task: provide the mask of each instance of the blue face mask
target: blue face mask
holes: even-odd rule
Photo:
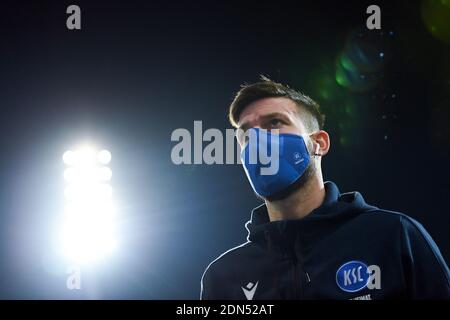
[[[257,128],[251,128],[248,133],[249,139],[247,144],[241,152],[241,159],[247,176],[254,191],[261,197],[267,197],[272,196],[286,189],[300,178],[305,172],[310,162],[310,156],[303,137],[295,134],[274,134],[266,130],[262,130]]]

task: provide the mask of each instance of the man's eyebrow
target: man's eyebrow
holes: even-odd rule
[[[276,117],[280,117],[286,120],[289,120],[289,117],[285,114],[277,112],[273,112],[268,114],[262,115],[261,114],[258,118],[263,120],[267,120]],[[244,132],[248,130],[250,125],[249,126],[249,122],[243,122],[242,124],[238,125],[238,128],[244,131]]]
[[[276,112],[274,112],[269,114],[263,115],[261,115],[260,118],[264,119],[264,120],[276,117],[281,117],[285,119],[289,119],[289,117],[282,113]]]

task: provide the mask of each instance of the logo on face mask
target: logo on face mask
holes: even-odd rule
[[[298,164],[302,162],[303,160],[304,162],[304,159],[299,152],[295,152],[294,154],[294,158],[295,164]]]
[[[346,292],[357,292],[367,287],[369,289],[381,289],[381,272],[379,266],[373,265],[368,266],[364,263],[360,261],[349,261],[341,266],[336,273],[336,282],[340,289]]]

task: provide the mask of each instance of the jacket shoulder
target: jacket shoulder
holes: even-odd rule
[[[377,209],[377,214],[370,215],[372,220],[376,219],[380,219],[381,223],[385,224],[391,222],[392,224],[400,234],[401,243],[404,254],[408,256],[412,261],[420,256],[427,257],[422,259],[430,262],[435,260],[437,268],[441,270],[445,277],[446,282],[450,287],[450,272],[446,263],[437,245],[434,240],[422,224],[413,218],[403,213],[381,209]]]
[[[249,241],[227,250],[211,262],[206,268],[201,278],[201,299],[208,299],[213,298],[213,291],[216,295],[220,291],[218,288],[218,284],[223,283],[223,281],[227,281],[235,268],[241,265],[242,257],[245,257],[254,250],[253,245],[254,244]]]
[[[383,223],[390,223],[397,227],[403,227],[406,225],[421,226],[421,224],[414,219],[409,216],[405,214],[400,212],[383,209],[375,208],[376,209],[369,210],[362,213],[361,217],[369,220],[372,222],[379,221]]]
[[[213,260],[207,267],[203,275],[209,271],[219,272],[229,270],[230,266],[236,262],[236,260],[242,258],[242,256],[252,251],[253,247],[253,243],[249,241],[232,248],[226,251]]]

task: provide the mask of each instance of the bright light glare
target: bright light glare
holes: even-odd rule
[[[96,173],[97,173],[97,178],[102,181],[107,181],[111,179],[112,177],[112,170],[108,167],[101,167],[103,168],[99,168]]]
[[[62,240],[65,257],[73,261],[82,264],[98,260],[114,252],[117,246],[115,234],[115,223],[114,210],[110,205],[103,206],[98,204],[89,204],[77,207],[69,207],[65,213],[65,219],[62,231]]]
[[[83,167],[91,167],[95,166],[96,162],[95,151],[92,147],[87,147],[82,148],[76,152],[76,166]]]
[[[81,183],[79,184],[71,184],[66,187],[64,191],[66,198],[70,201],[74,201],[80,203],[86,202],[90,203],[96,201],[100,201],[107,202],[112,196],[112,187],[107,184],[87,184]]]
[[[67,150],[63,155],[63,162],[67,165],[74,165],[75,163],[75,158],[76,156],[74,152],[70,150]]]
[[[102,164],[108,164],[111,160],[111,155],[110,151],[104,149],[104,150],[99,151],[97,155],[97,160]]]
[[[87,184],[95,184],[98,182],[111,180],[112,176],[112,170],[108,167],[102,167],[98,168],[92,167],[80,167],[76,168],[71,166],[64,171],[64,178],[68,183]]]
[[[63,161],[66,165],[70,166],[83,167],[91,167],[96,165],[96,152],[92,147],[88,146],[83,146],[76,151],[70,150],[66,151],[63,155]]]
[[[77,170],[74,168],[69,168],[64,171],[64,179],[69,182],[71,182],[75,181],[77,173]]]
[[[64,220],[62,228],[62,240],[64,255],[73,262],[82,263],[90,262],[111,254],[117,246],[115,234],[115,211],[112,200],[112,187],[107,183],[112,177],[112,170],[104,165],[111,161],[111,153],[107,150],[102,150],[98,153],[92,146],[85,146],[76,150],[66,151],[63,155],[63,161],[67,166],[64,172],[64,179],[68,182],[64,191],[67,205],[64,214]]]

